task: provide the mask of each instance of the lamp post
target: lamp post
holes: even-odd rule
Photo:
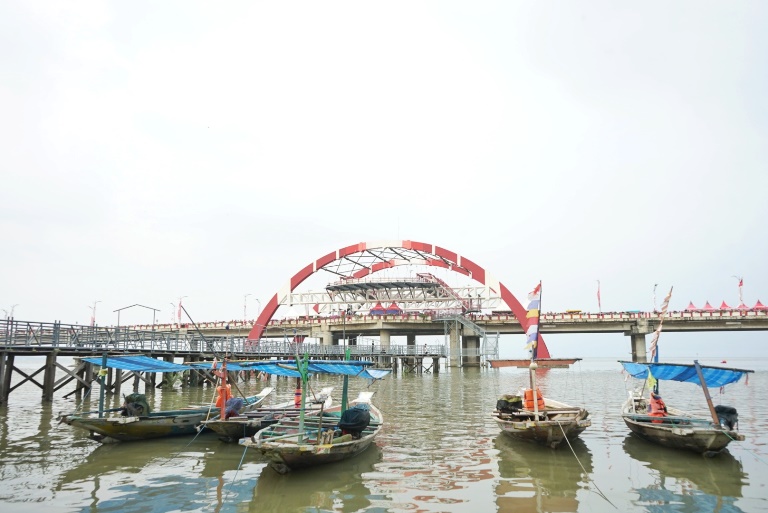
[[[89,306],[89,307],[92,311],[90,326],[93,327],[95,326],[96,312],[96,307],[97,303],[101,302],[101,300],[96,300],[98,301],[94,301],[93,306]]]
[[[261,306],[260,300],[257,298],[255,298],[255,302],[256,301],[258,306],[257,311],[257,319],[260,314]]]
[[[117,312],[117,327],[120,328],[120,315],[121,311],[135,307],[140,307],[154,311],[153,312],[153,318],[152,325],[154,330],[156,314],[159,310],[159,309],[154,308],[147,306],[139,304],[134,304],[128,306],[117,309],[112,312]]]
[[[179,298],[178,307],[177,320],[178,327],[180,330],[181,326],[181,319],[182,301],[183,299],[189,297],[187,296],[183,296]]]
[[[247,321],[247,299],[251,294],[249,293],[244,295],[243,312],[243,322],[246,323]]]
[[[3,312],[4,310],[6,316],[6,320],[9,319],[13,319],[14,317],[14,311],[16,306],[20,306],[17,304],[11,305],[10,314],[8,310],[3,309]]]
[[[170,325],[171,323],[171,328],[172,330],[175,323],[176,308],[176,304],[172,302],[168,303],[171,304],[172,308],[171,315],[171,320]]]

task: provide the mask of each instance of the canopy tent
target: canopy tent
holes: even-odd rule
[[[688,311],[699,311],[700,309],[696,307],[695,306],[691,301],[688,306],[685,310]]]
[[[377,302],[375,306],[374,307],[370,309],[370,314],[373,315],[382,315],[386,313],[386,311],[381,303],[382,302]]]
[[[722,301],[722,302],[719,308],[721,310],[732,310],[732,307],[728,306],[725,301]]]
[[[625,370],[635,378],[646,379],[649,371],[656,380],[668,380],[692,383],[701,385],[695,366],[691,364],[645,363],[640,363],[620,361]],[[708,388],[718,387],[737,382],[745,374],[755,372],[751,370],[704,366],[700,366]]]
[[[716,309],[707,301],[703,308],[700,310],[707,311],[715,311]]]
[[[754,307],[753,306],[752,310],[757,311],[766,311],[768,310],[768,306],[763,305],[760,301],[761,300],[758,300]]]
[[[743,303],[741,303],[735,308],[738,310],[746,311],[751,309],[749,307]]]
[[[386,312],[388,314],[398,314],[402,313],[402,309],[394,302],[393,301],[391,305],[387,307]]]
[[[307,370],[308,374],[326,374],[355,376],[370,379],[381,379],[390,373],[391,369],[371,369],[367,367],[373,366],[373,362],[367,361],[313,360],[309,360]],[[264,361],[237,362],[241,368],[264,372],[268,374],[290,377],[301,377],[296,360],[268,360]],[[231,368],[232,364],[228,363],[226,367]]]

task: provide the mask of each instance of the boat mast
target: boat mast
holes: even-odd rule
[[[539,413],[538,406],[538,396],[536,382],[536,371],[538,367],[536,362],[537,356],[537,350],[539,339],[539,323],[541,303],[541,280],[532,294],[531,304],[529,305],[529,313],[531,305],[536,306],[535,333],[535,337],[533,341],[531,357],[531,362],[529,366],[530,381],[533,400],[534,412],[535,417],[538,418]],[[536,304],[536,297],[538,294],[538,304]],[[529,322],[534,322],[532,317]],[[530,323],[528,329],[530,330],[531,326]]]
[[[700,383],[702,389],[715,426],[720,426],[720,422],[716,412],[710,395],[706,383],[702,370],[698,360],[694,360],[694,364]]]

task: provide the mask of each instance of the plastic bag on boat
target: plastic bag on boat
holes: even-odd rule
[[[510,413],[515,412],[523,408],[523,400],[521,396],[517,395],[513,395],[505,394],[500,397],[497,401],[496,405],[496,409],[501,412],[506,413]]]
[[[229,399],[228,399],[225,405],[225,420],[231,417],[238,416],[244,404],[244,400],[239,397],[234,397]]]
[[[355,438],[359,438],[363,430],[364,430],[369,426],[371,419],[370,412],[366,404],[360,404],[348,409],[342,413],[338,426],[344,434],[350,433]]]
[[[123,416],[129,416],[133,417],[138,416],[145,416],[150,414],[151,410],[144,394],[134,393],[124,397],[124,401],[121,412]]]
[[[732,407],[722,405],[718,405],[714,408],[720,423],[722,427],[732,430],[738,425],[738,414],[736,409]]]

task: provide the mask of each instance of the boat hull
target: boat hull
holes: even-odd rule
[[[305,416],[305,435],[299,443],[298,436],[298,419],[284,420],[261,431],[253,437],[240,439],[240,444],[253,449],[269,461],[269,466],[279,473],[284,474],[291,471],[346,460],[363,452],[373,444],[383,425],[383,414],[373,405],[367,402],[371,419],[369,426],[357,440],[346,434],[328,441],[317,442],[318,427],[325,429],[331,428],[339,419],[340,407],[336,406],[326,411],[324,415]],[[349,406],[355,405],[354,400]]]
[[[93,413],[89,415],[65,414],[60,416],[58,420],[73,427],[88,431],[91,439],[104,443],[130,441],[136,441],[166,437],[194,435],[198,432],[198,427],[206,419],[214,418],[219,415],[220,409],[209,407],[195,407],[184,409],[153,412],[146,416],[127,416],[115,415],[98,418]],[[243,412],[252,411],[258,407],[272,391],[271,386],[258,395],[246,398]]]
[[[533,411],[523,410],[513,413],[506,413],[495,410],[492,416],[503,433],[512,438],[528,442],[532,442],[553,448],[557,448],[564,440],[578,437],[591,423],[588,411],[582,408],[573,407],[551,400],[545,399],[545,407],[538,420]]]
[[[566,368],[576,362],[581,360],[581,358],[552,358],[548,359],[536,359],[535,361],[539,368]],[[504,359],[502,360],[489,360],[489,364],[491,368],[515,367],[520,368],[529,368],[531,364],[531,359]]]
[[[71,426],[88,431],[91,439],[101,442],[122,441],[134,441],[165,437],[191,435],[196,433],[196,427],[207,417],[207,410],[198,412],[160,415],[151,417],[114,417],[96,418],[72,416],[63,416],[60,420]]]
[[[713,455],[722,451],[733,441],[742,441],[746,438],[737,432],[713,427],[702,426],[691,424],[676,424],[672,423],[656,424],[650,421],[639,421],[624,415],[623,420],[632,433],[650,442],[669,448],[686,450],[708,455]]]

